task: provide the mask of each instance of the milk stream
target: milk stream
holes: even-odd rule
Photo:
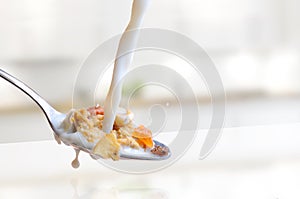
[[[104,104],[104,112],[105,114],[103,124],[103,131],[108,133],[112,130],[117,111],[121,100],[122,84],[121,80],[125,76],[128,69],[131,64],[133,56],[133,52],[123,55],[123,53],[135,49],[138,39],[139,32],[138,30],[141,26],[146,10],[149,5],[151,0],[134,0],[132,6],[131,17],[129,23],[122,36],[119,43],[117,54],[115,60],[112,80],[109,91]],[[70,124],[70,118],[72,115],[74,110],[71,110],[63,120],[62,124],[60,125],[60,129],[57,130],[58,134],[54,136],[59,145],[62,141],[67,145],[71,144],[75,144],[84,147],[88,151],[92,150],[96,143],[91,143],[86,140],[82,134],[78,132],[74,132],[73,125]],[[78,158],[80,149],[74,148],[76,153],[75,159],[71,163],[74,168],[78,168],[80,165]],[[129,34],[125,34],[129,31],[133,31]],[[91,154],[92,158],[94,156]]]
[[[140,28],[145,15],[145,13],[150,4],[150,0],[134,0],[132,6],[131,17],[129,23],[122,36],[119,43],[117,54],[115,60],[114,66],[113,75],[109,91],[104,104],[104,112],[103,131],[108,133],[112,130],[114,121],[115,119],[117,110],[119,106],[121,100],[122,90],[122,78],[125,76],[128,69],[131,64],[133,56],[133,52],[128,53],[124,55],[122,53],[135,49],[138,39],[139,32],[138,29]],[[125,34],[132,30],[136,30],[127,34]]]

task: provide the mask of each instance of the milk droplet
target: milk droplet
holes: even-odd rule
[[[73,160],[71,164],[74,169],[75,167],[75,169],[79,167],[80,166],[80,162],[79,162],[78,158],[80,150],[78,149],[74,149],[76,154],[76,156],[74,160]]]

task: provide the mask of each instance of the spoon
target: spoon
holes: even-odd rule
[[[6,80],[18,88],[26,94],[41,108],[47,119],[51,127],[54,132],[54,136],[56,140],[60,145],[61,141],[67,145],[71,145],[77,152],[81,150],[90,154],[93,159],[98,159],[102,157],[93,153],[91,149],[87,148],[88,147],[81,146],[77,143],[73,143],[68,140],[65,140],[63,136],[61,136],[63,133],[70,134],[70,132],[62,132],[64,131],[61,125],[64,120],[67,116],[66,114],[57,111],[50,105],[40,96],[33,90],[21,81],[1,69],[0,70],[0,77]],[[120,157],[123,159],[128,159],[151,160],[164,160],[170,157],[171,153],[168,147],[163,144],[159,142],[154,140],[155,146],[159,146],[164,147],[169,150],[165,156],[161,156],[154,154],[149,150],[140,150],[134,149],[127,147],[121,147],[120,152]]]

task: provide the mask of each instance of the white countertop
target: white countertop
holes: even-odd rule
[[[48,141],[28,142],[9,144],[0,144],[0,154],[2,158],[0,174],[0,198],[38,198],[42,194],[47,198],[97,197],[112,198],[180,198],[185,197],[196,198],[200,197],[208,198],[298,198],[300,194],[298,189],[300,173],[300,140],[300,124],[292,124],[233,128],[224,129],[223,135],[214,151],[204,161],[198,158],[205,131],[200,131],[194,143],[185,156],[173,165],[161,171],[143,175],[134,175],[119,173],[105,167],[85,154],[80,155],[81,167],[75,171],[70,164],[75,155],[72,148],[63,145],[59,145],[53,140]],[[163,134],[156,139],[167,142],[169,135]]]

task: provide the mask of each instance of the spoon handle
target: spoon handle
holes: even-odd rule
[[[36,103],[42,110],[46,116],[47,119],[52,128],[56,128],[53,125],[52,120],[56,115],[61,114],[57,111],[51,106],[40,96],[33,90],[28,86],[21,81],[9,74],[1,69],[0,70],[0,77],[1,77],[20,89],[22,91],[26,94],[33,100],[36,102]]]

